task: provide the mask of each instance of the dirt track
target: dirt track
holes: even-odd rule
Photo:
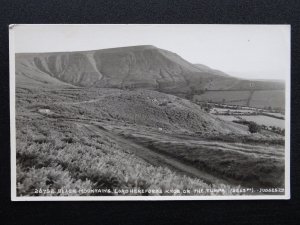
[[[95,135],[102,136],[106,136],[108,137],[120,145],[125,150],[129,151],[153,165],[158,166],[166,166],[180,173],[194,177],[200,179],[209,184],[225,184],[229,185],[230,184],[227,180],[221,179],[199,170],[194,167],[181,162],[178,160],[167,155],[152,151],[151,149],[145,147],[126,139],[116,134],[113,134],[103,128],[98,127],[84,122],[77,122],[71,121],[81,128],[86,130],[91,133]]]

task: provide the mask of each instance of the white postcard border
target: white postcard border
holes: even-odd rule
[[[14,201],[157,201],[166,200],[170,201],[179,200],[281,200],[287,200],[291,198],[290,189],[290,112],[291,80],[290,76],[286,79],[285,100],[285,195],[255,195],[251,196],[247,195],[229,196],[50,196],[46,197],[42,196],[33,196],[27,197],[21,196],[17,196],[16,187],[17,189],[16,178],[16,135],[15,100],[15,68],[14,27],[17,26],[105,26],[109,25],[112,26],[125,25],[129,26],[142,25],[148,26],[157,25],[176,25],[174,24],[35,24],[11,24],[9,27],[9,69],[10,73],[9,75],[10,97],[10,143],[11,147],[10,151],[11,161],[11,200]],[[247,25],[243,24],[208,24],[211,26],[257,26],[267,26],[263,24],[259,25],[251,24]],[[288,26],[289,30],[289,48],[291,54],[291,25],[267,25],[270,26]],[[186,25],[209,25],[207,24],[183,24]],[[291,55],[290,53],[289,61],[291,64]],[[177,25],[183,25],[182,23]]]

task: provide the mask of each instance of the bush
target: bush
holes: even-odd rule
[[[257,124],[254,122],[250,122],[248,125],[249,131],[252,133],[256,133],[260,131],[261,129],[261,127]]]

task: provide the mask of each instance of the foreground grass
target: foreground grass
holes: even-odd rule
[[[261,187],[266,187],[270,188],[275,187],[284,187],[284,153],[282,145],[267,145],[232,143],[227,143],[218,141],[202,141],[197,144],[190,143],[187,141],[172,141],[170,138],[161,140],[148,137],[139,137],[137,138],[129,134],[127,136],[133,140],[151,149],[176,158],[207,172],[221,178],[227,178],[231,179],[240,185],[260,188]]]
[[[113,142],[105,137],[98,137],[91,135],[72,124],[61,121],[53,121],[43,118],[37,118],[33,120],[23,118],[17,121],[17,192],[19,196],[36,195],[78,195],[78,193],[36,193],[36,190],[56,189],[74,189],[78,190],[83,189],[132,189],[155,190],[164,190],[179,189],[222,188],[229,189],[229,187],[224,185],[218,186],[210,186],[199,180],[176,174],[167,168],[159,167],[155,167],[129,153],[125,152],[118,144]],[[116,195],[116,193],[82,193],[79,195]],[[229,190],[225,194],[230,194]]]

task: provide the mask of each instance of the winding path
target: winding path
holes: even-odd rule
[[[228,182],[228,181],[214,176],[205,172],[201,171],[194,167],[186,164],[174,158],[167,155],[155,152],[150,149],[140,145],[132,141],[126,139],[117,134],[109,132],[105,128],[84,122],[77,122],[71,121],[81,128],[86,130],[95,135],[102,136],[106,136],[119,144],[125,150],[129,151],[133,153],[138,157],[143,159],[149,163],[156,166],[162,166],[166,165],[177,172],[194,177],[200,179],[209,184],[221,184],[232,185],[232,182]]]

